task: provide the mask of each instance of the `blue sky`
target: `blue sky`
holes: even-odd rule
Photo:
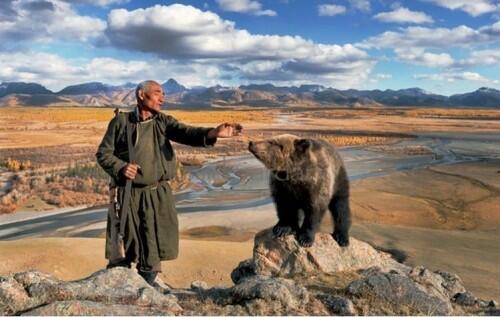
[[[172,77],[187,86],[222,84],[232,86],[251,83],[272,83],[276,85],[318,84],[341,89],[397,89],[415,87],[446,95],[471,91],[483,86],[500,89],[500,0],[424,0],[402,1],[376,0],[274,0],[138,1],[128,0],[0,0],[0,81],[38,82],[55,91],[72,84],[94,81],[116,84],[152,79],[162,82]]]

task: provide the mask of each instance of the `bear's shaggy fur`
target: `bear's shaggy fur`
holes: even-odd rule
[[[270,170],[270,183],[271,193],[275,203],[279,220],[273,229],[274,236],[282,236],[290,234],[295,234],[300,245],[306,247],[312,246],[314,238],[326,210],[330,209],[334,222],[334,228],[333,237],[340,246],[348,246],[349,242],[350,215],[349,198],[349,183],[343,161],[332,144],[318,139],[305,139],[292,135],[279,135],[270,139],[249,143],[249,151]]]

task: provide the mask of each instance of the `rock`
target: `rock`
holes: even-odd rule
[[[208,286],[206,282],[197,280],[198,281],[193,281],[191,284],[191,289],[195,291],[202,291],[208,289]]]
[[[440,275],[443,279],[441,286],[444,288],[450,299],[458,293],[466,291],[462,281],[458,275],[452,273],[441,271],[437,270],[439,271],[435,271],[435,273]]]
[[[178,305],[176,297],[171,295],[163,295],[147,284],[135,271],[124,268],[115,268],[108,270],[101,270],[86,278],[78,281],[68,282],[61,281],[40,272],[23,272],[4,278],[0,282],[0,314],[15,314],[29,310],[39,306],[46,305],[57,302],[69,302],[71,307],[79,307],[75,302],[82,301],[94,302],[104,304],[132,305],[134,306],[149,307],[166,313],[173,314],[182,312],[182,308]],[[86,303],[84,307],[90,307]],[[61,307],[56,305],[52,307]]]
[[[250,301],[256,299],[261,299],[268,302],[271,301],[278,301],[287,309],[296,309],[309,301],[309,295],[305,287],[297,286],[293,280],[281,278],[275,278],[260,276],[255,276],[244,279],[238,284],[231,289],[231,294],[234,304]]]
[[[359,298],[364,298],[374,302],[378,302],[380,306],[388,306],[393,308],[394,314],[400,314],[400,310],[404,308],[408,308],[408,314],[415,315],[449,315],[453,313],[453,309],[450,302],[439,297],[426,292],[413,280],[406,275],[394,273],[376,272],[370,272],[367,277],[355,281],[350,284],[347,289],[348,293]],[[381,314],[376,312],[374,314]]]
[[[451,300],[458,293],[464,292],[465,288],[462,283],[461,279],[455,274],[439,271],[433,272],[421,266],[417,266],[412,269],[408,275],[412,279],[416,282],[430,294],[440,298],[445,301]]]
[[[253,260],[254,259],[248,259],[239,263],[239,265],[232,271],[231,276],[233,283],[237,284],[243,279],[247,277],[253,276],[257,275],[255,273],[255,264]]]
[[[477,304],[478,302],[475,296],[474,296],[469,292],[466,291],[466,292],[456,294],[454,298],[453,298],[456,304],[457,303],[458,305],[467,306],[473,306]]]
[[[90,301],[59,301],[34,309],[22,314],[22,316],[88,316],[93,315],[104,316],[108,315],[129,316],[160,315],[165,313],[161,310],[158,310],[153,308],[128,305],[111,304],[106,304]]]
[[[393,270],[410,271],[407,267],[393,260],[390,255],[376,250],[368,244],[352,238],[350,240],[350,246],[346,248],[341,248],[330,234],[322,233],[317,233],[313,246],[309,248],[304,248],[300,246],[293,235],[280,238],[273,237],[272,229],[268,229],[258,233],[255,238],[254,257],[255,273],[259,275],[276,276],[289,276],[301,273],[314,272],[332,273],[337,272],[364,269],[375,266],[380,268],[385,271]],[[241,275],[235,274],[237,277]]]
[[[353,303],[350,299],[343,297],[335,295],[327,295],[325,296],[321,296],[320,300],[327,308],[330,313],[334,315],[349,316],[353,316],[357,314]]]

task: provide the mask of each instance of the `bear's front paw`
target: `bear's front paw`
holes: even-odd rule
[[[303,247],[307,248],[312,246],[314,242],[314,234],[311,234],[306,232],[302,232],[298,234],[297,239],[298,243]]]
[[[279,225],[278,224],[273,227],[273,233],[274,237],[282,237],[288,235],[293,234],[293,230],[291,226],[287,226]]]
[[[332,235],[335,240],[341,247],[345,247],[349,246],[349,239],[348,235],[337,232],[334,232]]]

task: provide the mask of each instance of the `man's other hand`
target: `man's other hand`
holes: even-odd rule
[[[121,169],[121,171],[122,175],[129,179],[133,180],[135,177],[138,171],[141,167],[139,165],[132,163],[128,163],[126,166]]]
[[[210,138],[227,138],[241,135],[242,133],[243,128],[241,124],[237,123],[224,123],[209,131],[208,136]]]

